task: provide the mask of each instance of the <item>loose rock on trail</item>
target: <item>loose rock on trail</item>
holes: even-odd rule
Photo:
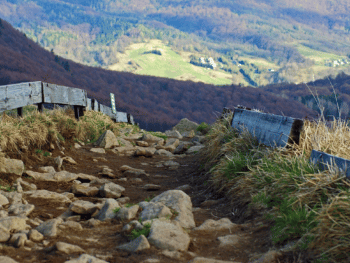
[[[198,172],[200,164],[198,152],[203,146],[204,137],[188,133],[183,137],[177,132],[169,132],[167,141],[152,135],[134,134],[117,140],[111,133],[105,132],[95,145],[79,143],[65,145],[66,149],[55,148],[52,152],[52,158],[28,165],[25,170],[17,160],[2,157],[7,165],[1,172],[1,178],[7,178],[7,183],[13,185],[12,191],[0,191],[0,262],[97,262],[199,262],[207,263],[232,262],[273,262],[277,252],[266,253],[271,245],[268,237],[268,227],[253,219],[239,224],[233,222],[235,218],[230,202],[224,197],[209,190],[205,183],[205,177]]]

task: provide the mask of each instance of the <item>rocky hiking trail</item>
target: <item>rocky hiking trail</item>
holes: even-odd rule
[[[21,171],[19,162],[14,159],[7,159],[8,169],[17,170],[11,173],[1,173],[2,185],[13,185],[12,189],[0,191],[0,262],[88,262],[92,263],[111,262],[201,262],[205,263],[234,262],[274,262],[279,252],[270,251],[269,226],[262,223],[258,217],[242,221],[235,214],[229,200],[212,191],[207,185],[205,176],[199,172],[200,163],[198,151],[203,147],[204,136],[191,136],[183,137],[176,133],[165,141],[153,135],[139,133],[119,138],[117,143],[113,133],[108,131],[101,136],[96,145],[80,143],[50,146],[51,158],[44,158],[40,161],[27,161],[25,170]],[[136,233],[144,233],[136,238]],[[193,147],[186,151],[189,145]]]

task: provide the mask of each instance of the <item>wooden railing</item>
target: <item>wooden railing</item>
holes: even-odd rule
[[[17,109],[18,116],[22,116],[23,112],[23,107],[34,104],[38,105],[38,109],[41,113],[43,109],[43,104],[50,104],[69,105],[73,106],[75,117],[77,120],[84,115],[84,110],[92,110],[101,112],[107,115],[116,122],[124,122],[134,124],[133,116],[124,112],[119,112],[113,113],[111,108],[101,104],[99,104],[97,100],[88,98],[86,90],[64,86],[38,81],[34,82],[30,82],[0,86],[0,113],[8,110]]]

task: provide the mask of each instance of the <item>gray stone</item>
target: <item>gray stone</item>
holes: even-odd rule
[[[0,243],[2,243],[7,242],[10,238],[10,232],[7,230],[3,228],[0,228]]]
[[[170,208],[175,210],[178,214],[178,215],[174,220],[180,223],[181,226],[185,228],[191,228],[195,227],[195,224],[192,212],[192,204],[191,199],[187,194],[182,191],[178,190],[170,190],[165,192],[164,192],[153,199],[149,202],[156,203],[161,203]]]
[[[0,228],[2,227],[7,230],[11,232],[12,231],[18,231],[27,229],[29,226],[26,225],[26,218],[19,217],[15,216],[7,216],[9,217],[1,218],[0,219]]]
[[[51,219],[44,222],[39,225],[39,226],[35,229],[46,237],[54,237],[56,236],[58,231],[57,229],[58,225],[62,223],[64,221],[60,218],[56,219]]]
[[[129,220],[135,218],[136,215],[139,209],[139,206],[137,205],[133,205],[135,206],[128,207],[124,207],[119,210],[116,215],[116,217],[122,220]]]
[[[44,235],[43,235],[38,231],[35,229],[31,229],[28,234],[28,238],[32,241],[35,242],[40,242],[44,239]]]
[[[60,230],[61,229],[68,229],[66,228],[70,229],[79,230],[83,230],[83,228],[80,223],[72,221],[67,221],[62,223],[58,226]]]
[[[225,261],[214,259],[201,257],[197,257],[195,258],[188,263],[239,263],[241,262],[233,261]]]
[[[90,150],[91,152],[105,154],[106,153],[105,149],[101,148],[91,148]]]
[[[0,205],[3,206],[9,204],[9,201],[4,195],[0,194]]]
[[[148,147],[149,148],[140,148],[136,149],[135,153],[133,154],[136,156],[140,156],[151,157],[155,154],[156,150],[156,148],[152,148]]]
[[[192,131],[187,131],[180,134],[185,138],[192,138],[196,135],[195,134],[194,130],[190,130]]]
[[[69,207],[69,210],[78,214],[87,215],[92,214],[98,209],[98,205],[96,205],[90,202],[81,200],[77,200],[77,201],[72,202]]]
[[[8,213],[11,215],[23,215],[28,216],[35,208],[35,206],[31,204],[23,204],[25,205],[19,204],[12,204],[8,209]]]
[[[10,159],[2,157],[0,157],[0,173],[12,173],[18,175],[22,175],[24,171],[24,165],[23,161],[15,159]]]
[[[145,184],[144,187],[145,190],[152,191],[158,190],[162,187],[160,185],[150,184]]]
[[[30,198],[35,199],[41,199],[48,200],[60,203],[71,203],[71,200],[67,197],[63,195],[58,193],[45,190],[37,190],[35,191],[29,191],[22,193],[25,195]]]
[[[127,165],[124,165],[120,167],[120,169],[124,174],[127,171],[132,171],[136,174],[134,175],[146,175],[146,174],[145,170],[141,169],[139,169],[133,168]]]
[[[220,242],[220,246],[228,246],[233,247],[237,245],[241,242],[242,238],[238,235],[225,235],[227,236],[222,236],[217,238]]]
[[[163,250],[162,253],[164,256],[174,259],[180,260],[182,256],[182,253],[178,251],[175,251]]]
[[[168,139],[167,140],[165,146],[165,147],[168,146],[174,146],[176,148],[179,144],[180,143],[179,139],[175,138],[170,138]]]
[[[44,167],[39,167],[39,172],[46,173],[56,173],[55,169],[53,168],[55,167],[50,166],[46,166]]]
[[[233,223],[227,218],[223,218],[221,219],[216,221],[211,219],[206,220],[201,226],[194,228],[194,230],[199,231],[216,231],[227,230],[231,230],[236,227],[237,227],[237,225]]]
[[[174,130],[173,131],[169,130],[167,131],[165,131],[166,136],[168,136],[170,138],[175,138],[180,139],[184,138],[182,136],[178,131]]]
[[[100,190],[96,187],[91,187],[81,184],[74,184],[72,187],[71,191],[76,195],[93,196],[97,195],[99,191]]]
[[[55,167],[56,167],[58,171],[60,171],[62,166],[63,160],[59,155],[58,157],[54,158]]]
[[[199,124],[189,120],[186,118],[184,118],[180,120],[178,124],[173,127],[172,130],[176,130],[182,133],[187,131],[196,130],[199,125]]]
[[[145,141],[149,143],[158,143],[159,145],[163,145],[164,143],[164,139],[150,134],[143,134],[142,138],[140,139],[143,141]]]
[[[190,238],[188,234],[179,226],[163,220],[155,219],[152,224],[150,232],[148,239],[149,243],[161,249],[165,250],[175,251],[173,250],[186,251],[190,243]]]
[[[0,263],[18,263],[18,262],[9,257],[5,256],[0,256]]]
[[[63,242],[56,242],[55,247],[57,250],[58,251],[65,254],[79,253],[83,253],[85,252],[81,247],[74,245]]]
[[[81,148],[81,145],[77,144],[79,143],[74,143],[74,148],[77,149]]]
[[[145,141],[136,141],[136,144],[141,147],[147,147],[150,145]]]
[[[9,241],[10,244],[17,248],[22,247],[23,247],[25,242],[27,239],[27,235],[24,233],[16,233],[12,235]]]
[[[173,154],[169,151],[164,149],[160,149],[156,151],[155,151],[154,155],[157,155],[169,157],[173,157]]]
[[[174,151],[173,153],[176,154],[182,154],[186,152],[190,146],[190,144],[187,144],[181,143]]]
[[[117,247],[118,249],[125,250],[130,252],[134,252],[143,250],[151,248],[150,247],[150,245],[147,239],[144,235],[140,235],[139,237],[128,243]]]
[[[6,197],[11,204],[22,204],[22,193],[14,192],[8,192],[0,190],[0,194]]]
[[[101,148],[109,149],[114,147],[119,146],[118,140],[117,139],[115,135],[111,130],[107,130],[102,134],[94,144],[96,146],[103,147]]]
[[[173,168],[171,169],[177,168],[181,165],[180,164],[174,161],[170,161],[172,160],[168,161],[167,161],[162,164],[170,169]]]
[[[0,218],[3,218],[8,217],[8,212],[4,210],[0,210]]]
[[[119,203],[115,200],[111,198],[110,198],[108,199],[107,199],[101,210],[99,212],[95,217],[99,220],[104,221],[104,220],[113,218],[117,215],[116,214],[114,211],[115,209],[120,207]]]
[[[139,184],[143,182],[144,181],[140,178],[130,178],[130,182],[133,183]]]
[[[23,178],[19,178],[18,177],[17,182],[20,182],[23,190],[27,191],[36,190],[37,190],[37,186],[35,184],[27,182],[23,180],[21,179]]]
[[[65,263],[108,263],[108,262],[97,258],[87,254],[82,254],[79,258],[75,259],[72,259],[68,261],[65,261]]]
[[[76,165],[77,164],[76,161],[71,157],[67,156],[63,158],[63,161],[70,164]]]
[[[130,198],[128,197],[120,197],[122,198],[118,198],[117,201],[119,204],[124,204],[130,201]]]
[[[140,202],[139,205],[142,209],[142,211],[139,217],[142,221],[148,220],[156,218],[166,217],[170,217],[172,216],[172,212],[171,211],[168,207],[161,203],[146,202],[144,201],[142,202]]]
[[[116,198],[120,197],[123,191],[125,191],[125,188],[119,185],[112,183],[108,183],[101,186],[101,188],[99,190],[102,197],[111,198]]]
[[[194,154],[201,150],[201,149],[205,147],[206,146],[200,145],[198,146],[193,146],[189,148],[186,152],[188,154]]]

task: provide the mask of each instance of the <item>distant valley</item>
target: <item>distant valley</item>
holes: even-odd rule
[[[46,49],[59,56],[85,65],[141,74],[201,82],[218,85],[231,84],[255,87],[279,83],[300,83],[312,81],[342,72],[349,73],[350,23],[350,4],[342,0],[293,1],[281,0],[277,1],[263,0],[240,1],[236,0],[228,1],[199,0],[194,2],[189,0],[163,1],[149,1],[133,0],[129,1],[89,0],[85,1],[62,0],[58,1],[48,0],[5,0],[0,2],[0,17],[8,21]],[[152,53],[141,55],[141,51],[155,40],[166,53],[158,57]],[[216,65],[215,70],[198,65],[201,58],[207,59],[212,58]]]

